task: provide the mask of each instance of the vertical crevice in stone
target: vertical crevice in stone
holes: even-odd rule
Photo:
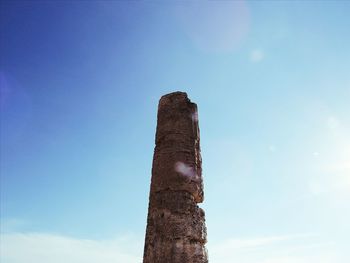
[[[175,92],[164,96],[159,100],[158,110],[157,125],[153,163],[145,243],[143,263],[208,263],[207,252],[205,246],[206,240],[205,212],[196,204],[203,202],[204,197],[203,190],[200,144],[197,105],[189,100],[186,93],[180,92]]]

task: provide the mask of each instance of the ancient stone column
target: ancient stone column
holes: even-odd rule
[[[204,263],[208,262],[205,245],[206,241],[206,232],[204,212],[197,204],[203,202],[203,187],[201,169],[200,141],[198,124],[197,105],[189,100],[186,93],[180,92],[175,92],[164,96],[159,100],[156,137],[156,144],[154,153],[147,225],[145,242],[143,263]]]

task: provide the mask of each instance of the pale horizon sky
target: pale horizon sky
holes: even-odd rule
[[[183,90],[199,108],[205,201],[199,205],[205,209],[210,263],[345,263],[350,262],[350,139],[350,1],[168,1],[1,1],[0,5],[1,177],[1,223],[0,262],[5,263],[93,263],[133,263],[142,261],[155,133],[158,101],[163,94]]]

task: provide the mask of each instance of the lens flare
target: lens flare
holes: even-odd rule
[[[183,176],[189,179],[190,180],[194,181],[198,181],[199,179],[199,177],[196,172],[194,168],[182,162],[176,162],[174,167],[176,172],[177,172]]]

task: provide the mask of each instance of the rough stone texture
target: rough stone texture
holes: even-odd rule
[[[203,187],[201,169],[201,161],[197,106],[189,100],[186,93],[180,92],[175,92],[164,96],[159,100],[156,140],[156,145],[154,153],[147,225],[143,263],[204,263],[208,262],[205,245],[206,241],[206,232],[204,212],[197,204],[203,202]]]

